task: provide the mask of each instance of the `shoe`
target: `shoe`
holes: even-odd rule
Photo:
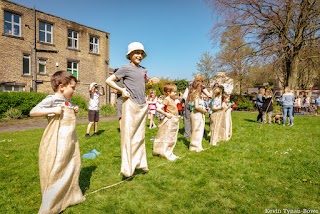
[[[285,124],[282,125],[285,126]]]
[[[155,126],[154,124],[152,127],[153,130],[153,128],[157,128],[156,124]]]
[[[155,137],[153,136],[149,139],[152,141],[156,140],[155,139]]]
[[[293,123],[289,125],[291,126],[295,125],[293,124]]]
[[[94,133],[93,136],[98,136],[98,134],[96,133]]]
[[[85,137],[88,138],[91,136],[89,134],[85,134]]]

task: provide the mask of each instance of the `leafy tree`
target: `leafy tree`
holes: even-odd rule
[[[204,84],[209,86],[210,80],[215,74],[215,68],[214,66],[215,64],[213,56],[208,52],[204,52],[200,58],[200,62],[198,63],[197,64],[197,69],[201,75],[202,74],[204,77]],[[195,73],[192,74],[195,75]]]
[[[178,85],[177,86],[177,91],[180,92],[184,91],[187,87],[189,83],[187,80],[183,79],[181,80],[174,80],[174,84]]]

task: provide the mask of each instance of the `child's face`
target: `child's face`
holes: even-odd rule
[[[73,94],[76,90],[76,82],[74,80],[70,80],[72,81],[67,85],[66,86],[62,85],[61,87],[61,90],[60,90],[65,98],[70,99],[73,95]]]
[[[140,63],[143,59],[143,53],[145,53],[141,50],[134,50],[136,51],[132,51],[129,55],[131,62],[136,65],[139,65]]]
[[[176,95],[176,91],[172,91],[168,93],[168,94],[171,99],[175,99]]]

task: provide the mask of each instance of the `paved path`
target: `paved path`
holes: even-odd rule
[[[40,117],[42,118],[33,118],[17,120],[5,122],[0,122],[0,133],[9,132],[14,132],[28,130],[36,129],[41,128],[45,128],[48,123],[46,118]],[[116,116],[109,116],[105,117],[100,117],[100,122],[103,122],[112,120],[116,120],[119,118]],[[79,118],[81,119],[77,119],[77,124],[83,124],[88,123],[88,119],[86,118]]]

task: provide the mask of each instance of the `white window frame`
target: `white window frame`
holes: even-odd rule
[[[99,38],[94,36],[90,36],[90,45],[89,49],[90,53],[100,54],[99,53]]]
[[[4,34],[9,35],[16,36],[20,37],[21,35],[21,16],[7,11],[4,11]],[[5,20],[6,15],[5,15],[6,13],[12,16],[10,20]],[[10,29],[6,31],[6,27],[5,29],[6,24],[10,24]],[[18,27],[18,33],[15,32],[15,27]],[[15,22],[15,18],[18,18],[18,22]]]
[[[78,79],[79,69],[79,63],[74,61],[68,61],[67,64],[67,71],[74,75],[76,78],[77,79]],[[68,65],[71,64],[71,66]],[[76,69],[75,67],[76,65]],[[76,76],[75,74],[76,72]]]
[[[28,54],[23,54],[23,59],[22,74],[25,75],[30,75],[31,73],[31,56]],[[28,73],[25,73],[25,64],[24,66],[25,60],[28,60]]]
[[[38,69],[39,69],[38,73],[41,74],[46,74],[46,60],[42,59],[39,59],[38,62]],[[43,71],[41,71],[41,68],[43,68]]]
[[[77,31],[69,30],[68,31],[68,46],[69,48],[78,49],[79,43],[78,45],[79,39],[79,33]],[[71,39],[71,46],[69,46],[69,42]],[[71,33],[71,37],[70,38],[69,33]],[[76,37],[75,35],[76,33]]]
[[[53,26],[52,24],[40,21],[39,22],[39,41],[42,42],[52,44],[53,42]],[[44,24],[44,29],[40,29],[40,24]],[[43,41],[40,35],[42,33],[44,33],[44,39]],[[51,30],[47,29],[49,28],[50,25]],[[49,35],[50,37],[50,42],[49,39]]]

